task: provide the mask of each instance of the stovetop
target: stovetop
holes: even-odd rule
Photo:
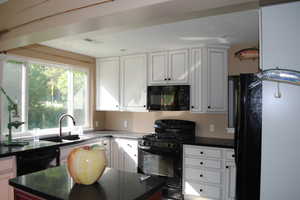
[[[154,133],[156,134],[152,134],[144,136],[139,142],[139,146],[142,147],[147,147],[152,149],[153,150],[159,150],[166,151],[170,152],[175,151],[177,152],[180,151],[181,145],[185,142],[190,142],[194,140],[194,137],[188,136],[190,137],[184,136],[186,137],[175,137],[169,134],[165,134],[159,133],[160,134]]]

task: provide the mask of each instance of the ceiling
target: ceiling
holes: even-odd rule
[[[259,39],[259,18],[257,10],[247,10],[249,11],[238,12],[216,16],[212,16],[189,20],[168,24],[158,25],[109,34],[101,34],[96,31],[53,40],[44,42],[40,44],[55,48],[69,51],[95,57],[100,57],[117,56],[125,54],[131,54],[141,52],[153,51],[167,49],[197,46],[204,44],[222,44],[226,45],[245,44],[257,44]]]

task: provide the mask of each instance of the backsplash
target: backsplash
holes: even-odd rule
[[[154,132],[153,124],[155,120],[160,119],[175,119],[188,120],[196,122],[197,126],[196,132],[197,136],[207,137],[228,138],[233,138],[234,135],[226,132],[227,124],[227,114],[193,114],[189,112],[177,111],[171,111],[167,112],[147,112],[143,113],[133,112],[105,112],[105,129],[120,130],[127,130],[137,132]],[[209,126],[214,124],[214,132],[209,132]],[[128,126],[127,128],[124,128],[124,120],[127,120]]]

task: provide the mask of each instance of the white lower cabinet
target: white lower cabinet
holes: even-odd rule
[[[138,141],[135,139],[115,138],[113,138],[111,142],[112,151],[111,152],[111,162],[112,166],[110,167],[130,172],[137,172],[138,162]]]
[[[13,200],[14,198],[13,189],[10,185],[9,187],[9,179],[14,178],[16,175],[16,161],[14,156],[10,157],[0,158],[0,194],[1,200]]]
[[[70,152],[75,148],[87,146],[93,146],[91,145],[97,144],[105,146],[106,150],[107,166],[110,167],[111,167],[111,151],[110,138],[102,138],[98,139],[92,140],[77,144],[60,147],[60,165],[62,165],[67,163],[67,158]]]
[[[211,200],[235,200],[235,184],[236,172],[234,160],[234,154],[232,149],[217,148],[211,147],[191,145],[183,145],[183,193],[186,199],[199,199]]]
[[[228,200],[233,200],[235,199],[236,181],[236,167],[234,162],[226,162],[225,165],[225,199]]]

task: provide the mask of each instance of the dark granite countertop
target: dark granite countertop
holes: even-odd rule
[[[137,133],[125,131],[90,131],[81,136],[81,139],[72,141],[57,142],[53,142],[45,141],[41,140],[38,142],[29,141],[29,145],[27,145],[23,147],[13,146],[15,147],[8,147],[1,144],[0,145],[0,158],[3,157],[11,156],[16,155],[19,153],[27,151],[32,151],[38,149],[43,149],[57,147],[69,145],[76,144],[95,139],[105,137],[112,137],[121,138],[136,139],[143,138],[141,137],[145,134],[141,133]]]
[[[206,146],[212,147],[229,148],[234,148],[234,140],[232,139],[228,139],[212,138],[200,137],[196,137],[194,142],[184,143],[185,144],[193,145]]]
[[[57,200],[142,200],[146,199],[161,189],[165,182],[163,178],[156,176],[151,176],[150,178],[143,181],[140,180],[141,174],[120,171],[115,169],[107,168],[101,178],[95,184],[87,186],[83,185],[75,184],[69,174],[65,166],[59,166],[61,167],[52,168],[26,175],[10,179],[9,184],[14,187],[42,198]]]

